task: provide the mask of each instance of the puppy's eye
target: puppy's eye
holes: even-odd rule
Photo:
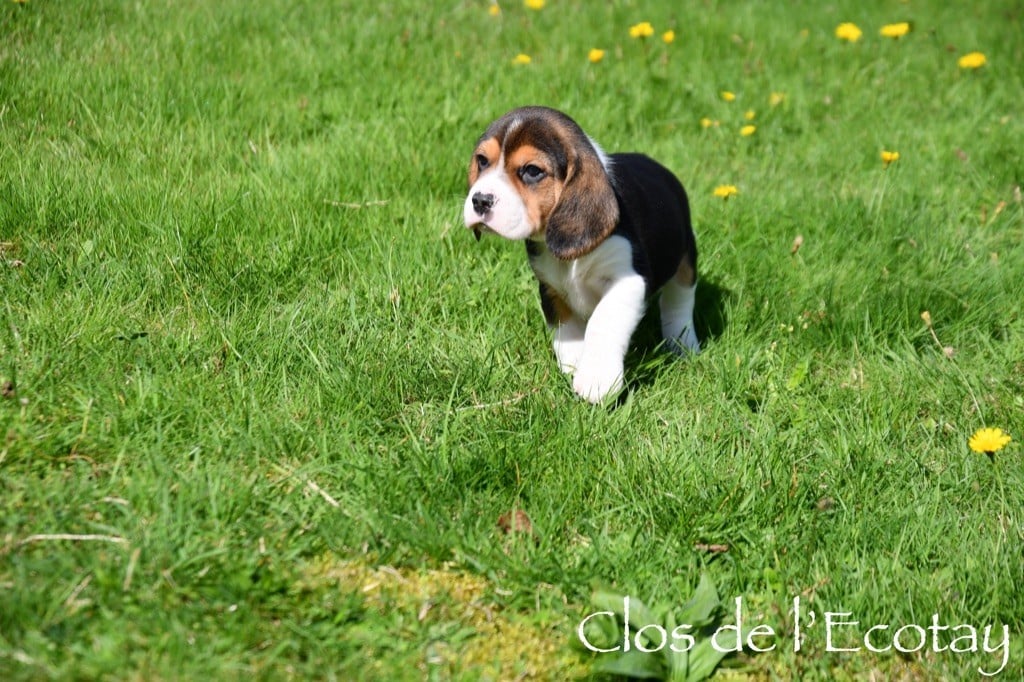
[[[481,154],[477,154],[475,157],[476,162],[480,170],[486,169],[490,165],[488,159],[485,155]]]
[[[546,177],[547,173],[539,167],[533,164],[527,164],[520,169],[519,174],[521,179],[527,184],[534,184]]]

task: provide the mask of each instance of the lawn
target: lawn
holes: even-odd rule
[[[623,595],[671,622],[705,578],[721,600],[699,640],[723,624],[771,632],[723,659],[716,674],[729,679],[960,679],[1024,677],[1024,202],[1024,9],[1017,0],[870,2],[560,2],[412,2],[26,0],[0,8],[0,679],[581,679],[626,658],[586,650],[577,625]],[[615,404],[596,408],[577,398],[555,362],[522,246],[487,237],[478,244],[460,219],[470,152],[488,122],[522,103],[562,108],[608,151],[644,151],[674,170],[689,190],[701,259],[697,319],[704,352],[684,361],[658,348],[656,309],[642,325],[627,358],[628,393]],[[1000,428],[1014,439],[988,456],[967,446],[979,428]],[[638,665],[663,665],[664,652],[631,658]],[[879,31],[908,21],[900,38]],[[611,615],[591,620],[614,632]],[[652,35],[630,36],[645,21]]]

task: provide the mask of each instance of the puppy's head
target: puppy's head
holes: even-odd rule
[[[478,141],[469,164],[468,177],[469,190],[464,205],[464,222],[479,237],[481,231],[493,232],[508,239],[544,239],[553,256],[566,260],[580,257],[592,250],[615,229],[619,216],[617,202],[608,173],[608,158],[571,118],[555,110],[543,107],[525,107],[511,111],[492,123]]]

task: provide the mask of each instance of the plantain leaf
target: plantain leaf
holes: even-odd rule
[[[718,649],[712,642],[711,638],[705,639],[699,642],[690,653],[689,669],[685,678],[686,682],[698,682],[711,676],[722,659],[730,653],[729,649],[735,649],[738,640],[736,630],[728,630],[719,637],[717,641]]]
[[[712,623],[712,615],[720,605],[720,599],[714,584],[706,574],[702,574],[698,585],[691,599],[683,606],[679,616],[679,622],[692,625],[696,629]]]
[[[646,625],[660,622],[658,618],[649,610],[643,602],[638,599],[619,593],[607,590],[596,590],[592,597],[593,604],[603,611],[610,611],[621,621],[625,621],[625,599],[629,599],[629,627],[632,633]]]
[[[605,656],[593,666],[593,672],[642,679],[656,679],[674,682],[699,682],[710,677],[723,659],[736,648],[740,635],[735,627],[717,631],[717,641],[707,636],[698,640],[700,630],[713,624],[722,605],[714,582],[703,573],[691,598],[677,613],[669,609],[664,611],[664,619],[658,618],[642,601],[629,597],[627,617],[627,595],[607,590],[598,590],[593,594],[592,603],[601,610],[614,614],[618,622],[629,629],[631,640],[643,626],[654,624],[663,625],[666,641],[653,641],[644,635],[648,648],[660,647],[661,655],[651,652],[647,653],[633,649],[628,652]],[[685,632],[697,641],[693,647],[684,651],[673,651],[672,646],[678,642],[671,636],[678,626],[691,625]],[[610,631],[618,626],[609,624],[610,619],[604,618],[601,630],[610,637],[618,637]],[[680,648],[689,644],[689,640],[679,640]]]
[[[636,599],[630,598],[629,607],[629,623],[631,631],[634,632],[647,625],[652,624],[660,623],[660,621],[640,600]],[[657,644],[653,641],[652,644]]]
[[[596,589],[592,596],[592,603],[599,609],[603,611],[610,611],[616,615],[620,620],[623,616],[623,602],[625,595],[620,593],[602,589]]]
[[[673,682],[686,682],[687,671],[689,667],[689,650],[675,651],[672,648],[673,643],[672,634],[678,624],[673,613],[669,612],[666,616],[665,625],[668,640],[663,650],[669,680]]]
[[[665,679],[665,671],[661,663],[662,659],[655,655],[634,650],[613,657],[603,658],[593,666],[592,672],[617,675],[639,679]]]

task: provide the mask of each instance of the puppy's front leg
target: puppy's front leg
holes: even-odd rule
[[[646,286],[642,276],[634,273],[614,280],[603,295],[586,326],[583,351],[574,377],[573,388],[578,395],[594,404],[602,402],[608,395],[621,389],[623,385],[624,359],[631,337],[643,314]]]

